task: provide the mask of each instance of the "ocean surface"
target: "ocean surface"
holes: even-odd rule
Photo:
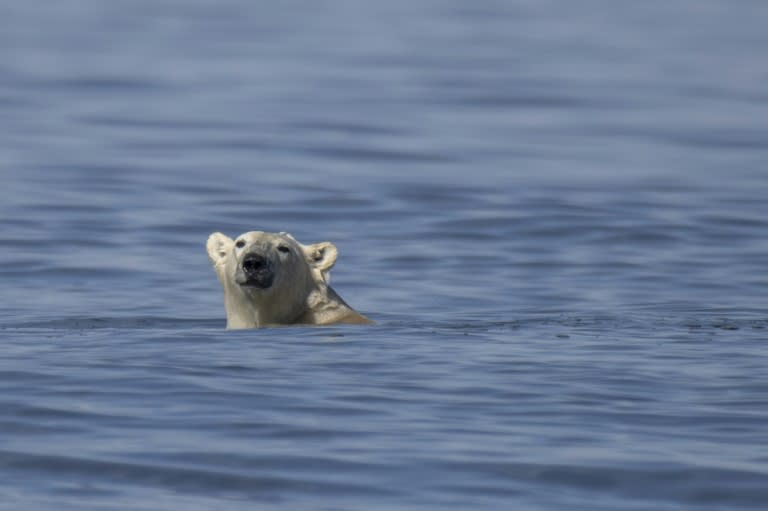
[[[763,0],[586,1],[326,1],[320,2],[23,0],[0,5],[0,511],[308,510],[476,510],[573,511],[760,510],[768,506],[768,6]],[[351,305],[376,321],[374,326],[287,327],[227,332],[221,290],[206,256],[205,239],[214,230],[233,236],[249,230],[288,231],[304,243],[332,240],[340,250],[332,285]]]

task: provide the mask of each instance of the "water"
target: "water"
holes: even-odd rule
[[[768,112],[767,7],[759,1],[599,2],[284,2],[96,2],[4,2],[0,14],[0,510],[293,509],[762,510],[768,500]],[[333,285],[350,304],[377,321],[377,325],[225,332],[222,293],[205,255],[204,241],[213,230],[233,235],[252,229],[292,232],[303,243],[332,240],[340,249]]]

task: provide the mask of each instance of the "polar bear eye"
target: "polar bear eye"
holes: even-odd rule
[[[283,253],[290,253],[290,249],[288,246],[284,245],[279,245],[277,248],[277,250]]]
[[[244,240],[238,240],[235,244],[236,247],[239,248],[243,248],[245,245],[246,244]]]

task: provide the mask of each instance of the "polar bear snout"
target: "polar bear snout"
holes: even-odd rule
[[[256,274],[265,270],[267,266],[267,262],[266,258],[258,254],[248,254],[244,259],[242,264],[244,272],[248,275]]]
[[[253,287],[261,289],[265,289],[270,288],[274,280],[275,274],[273,266],[265,256],[257,252],[250,252],[244,256],[236,274],[235,279],[238,284],[244,287]]]

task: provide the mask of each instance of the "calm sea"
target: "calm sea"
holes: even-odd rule
[[[768,502],[768,4],[764,1],[678,0],[668,2],[548,1],[168,1],[24,0],[0,4],[0,511],[246,510],[487,510],[560,511],[764,510]],[[304,243],[332,240],[340,250],[333,286],[349,303],[378,322],[373,326],[292,327],[226,332],[223,299],[203,246],[209,233],[219,230],[233,236],[248,230],[289,231]]]

